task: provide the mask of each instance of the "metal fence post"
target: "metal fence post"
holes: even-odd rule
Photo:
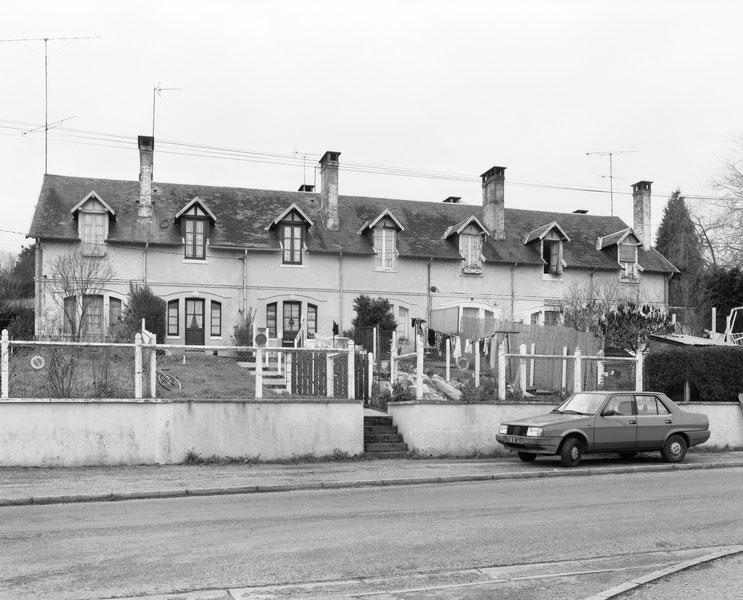
[[[422,400],[423,396],[423,377],[424,355],[424,344],[420,336],[418,334],[416,337],[417,354],[416,359],[416,377],[415,388],[416,400]]]
[[[157,354],[156,349],[154,345],[156,342],[156,338],[153,338],[151,343],[153,346],[149,351],[150,353],[150,364],[149,368],[150,372],[150,397],[155,400],[157,396],[157,380],[156,376],[157,366]]]
[[[596,389],[601,389],[602,384],[605,374],[605,370],[604,361],[599,359],[597,362],[597,378]],[[604,355],[604,350],[598,350],[598,356],[603,357]]]
[[[580,349],[576,346],[574,357],[575,362],[574,367],[574,380],[573,393],[582,392],[581,358],[581,354]]]
[[[142,370],[143,372],[142,363],[142,337],[141,333],[135,333],[135,378],[134,382],[135,386],[134,394],[136,399],[142,399]]]
[[[498,354],[497,358],[498,362],[498,399],[505,402],[506,396],[506,345],[504,340],[498,346]]]
[[[534,386],[535,370],[535,358],[530,359],[529,372],[529,386],[532,387]],[[531,343],[530,350],[530,354],[533,355],[536,353],[535,343]]]
[[[259,347],[256,347],[255,352],[255,364],[256,368],[255,377],[255,399],[262,399],[263,395],[263,348]]]
[[[447,383],[451,381],[451,338],[446,338],[446,362],[445,379]]]
[[[296,355],[291,351],[287,351],[284,361],[285,367],[284,365],[285,387],[287,394],[293,394],[292,382],[293,372]],[[282,351],[277,351],[277,359],[280,366]],[[279,373],[281,373],[281,369],[279,369]]]
[[[3,329],[0,338],[0,379],[1,385],[0,394],[0,398],[4,399],[8,399],[9,395],[9,339],[7,329]]]
[[[481,368],[480,345],[480,340],[476,340],[474,344],[475,358],[475,388],[480,388],[480,372]]]
[[[396,331],[392,331],[391,339],[390,358],[390,385],[393,386],[397,379],[397,374],[396,367],[397,369],[396,360],[397,350],[396,345],[397,339],[397,335]]]
[[[642,351],[638,350],[636,354],[635,373],[635,391],[639,392],[643,390],[643,360],[644,360]]]
[[[562,377],[561,382],[562,380],[561,390],[567,390],[567,362],[566,358],[563,358],[562,363]],[[563,346],[562,356],[567,357],[568,354],[568,350],[567,346]]]
[[[348,346],[348,398],[353,400],[355,397],[355,357],[354,342],[349,339]]]
[[[375,362],[374,364],[375,357],[374,353],[367,353],[367,367],[368,371],[367,382],[367,398],[371,400],[372,394],[373,375]]]
[[[330,398],[334,397],[334,365],[333,358],[332,354],[328,352],[325,356],[326,356],[326,387],[327,397]]]
[[[521,344],[519,348],[519,352],[520,356],[519,361],[519,382],[520,390],[522,394],[526,392],[527,383],[526,360],[527,351],[526,344]]]

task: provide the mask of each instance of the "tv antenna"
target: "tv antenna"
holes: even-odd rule
[[[613,175],[613,156],[628,153],[633,153],[640,152],[637,150],[614,150],[608,151],[587,152],[586,156],[609,156],[609,173],[608,177],[610,184],[610,213],[613,217],[614,213],[613,190],[613,181],[615,178]]]
[[[72,41],[79,40],[100,39],[100,36],[79,36],[75,37],[53,37],[31,38],[0,39],[0,42],[7,43],[15,43],[44,41],[44,84],[45,106],[44,130],[45,134],[44,167],[44,173],[47,174],[48,170],[48,133],[50,126],[48,119],[48,42],[53,41]],[[68,119],[63,119],[52,124],[55,126]],[[42,128],[40,126],[37,130]]]
[[[156,99],[158,97],[162,97],[162,92],[167,91],[182,91],[184,88],[165,88],[161,87],[161,83],[159,82],[153,89],[153,98],[152,121],[152,136],[154,139],[155,133],[155,121]]]
[[[306,174],[307,160],[312,157],[314,165],[313,164],[314,178],[313,187],[317,188],[316,187],[317,181],[317,164],[320,157],[321,159],[321,155],[317,153],[301,152],[295,149],[293,154],[295,158],[301,158],[303,166],[303,184],[307,185],[306,184]]]

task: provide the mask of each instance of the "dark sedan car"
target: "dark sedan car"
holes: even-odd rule
[[[495,439],[506,447],[517,451],[519,458],[530,463],[539,455],[560,455],[562,465],[570,467],[578,465],[583,454],[615,452],[626,458],[634,457],[638,452],[657,451],[669,462],[682,462],[689,447],[703,443],[710,438],[709,421],[706,415],[684,411],[663,393],[647,392],[605,391],[576,393],[548,414],[501,424]]]

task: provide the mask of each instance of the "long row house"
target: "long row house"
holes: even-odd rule
[[[138,137],[140,161],[139,181],[45,175],[29,236],[36,239],[36,331],[38,336],[56,328],[59,335],[78,327],[86,336],[108,336],[118,326],[131,285],[147,285],[166,302],[167,344],[228,345],[240,314],[252,309],[270,338],[294,339],[303,325],[308,334],[331,335],[335,322],[342,330],[351,326],[354,299],[361,294],[386,297],[394,307],[400,335],[408,335],[415,319],[428,319],[432,310],[457,307],[459,316],[475,316],[547,324],[559,321],[559,302],[570,286],[615,282],[653,306],[668,308],[668,281],[677,269],[651,246],[651,181],[633,184],[634,228],[617,217],[506,208],[504,192],[505,167],[494,166],[482,174],[482,206],[462,204],[455,196],[436,202],[339,195],[339,152],[327,151],[320,161],[320,192],[307,185],[294,192],[153,182],[154,138]],[[112,276],[93,293],[56,299],[54,261],[71,252],[110,264]]]

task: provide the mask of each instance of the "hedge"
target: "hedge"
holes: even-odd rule
[[[643,372],[643,387],[648,390],[663,392],[676,401],[681,401],[684,397],[684,382],[689,381],[691,390],[691,401],[737,401],[738,394],[743,392],[743,346],[706,346],[704,347],[687,347],[651,353],[645,357]]]

